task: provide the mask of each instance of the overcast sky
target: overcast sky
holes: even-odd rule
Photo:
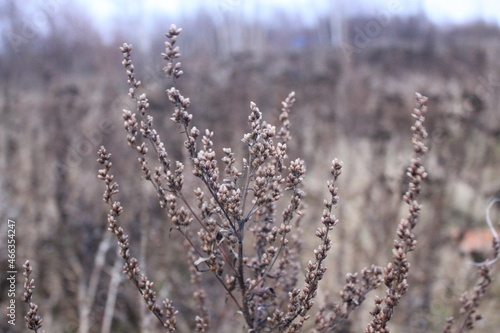
[[[169,21],[182,25],[182,19],[202,9],[209,13],[216,21],[234,13],[247,20],[260,20],[268,23],[283,24],[283,20],[275,19],[278,10],[286,13],[290,21],[299,25],[311,25],[317,22],[317,18],[334,13],[338,13],[344,16],[359,14],[376,17],[423,13],[435,23],[449,23],[458,24],[480,19],[490,23],[500,24],[500,0],[462,0],[458,1],[444,0],[25,0],[0,0],[0,11],[11,1],[21,10],[24,25],[13,33],[22,34],[31,29],[41,33],[47,29],[47,17],[57,18],[63,9],[77,14],[81,11],[95,21],[105,40],[110,36],[110,29],[115,30],[117,22],[125,26],[126,30],[148,31],[157,18],[167,17]],[[8,22],[0,20],[0,32],[5,38],[10,32]],[[0,50],[5,46],[0,42]],[[147,18],[155,14],[154,19]]]
[[[500,23],[500,0],[463,0],[459,1],[443,0],[300,0],[155,0],[79,0],[83,7],[87,7],[94,18],[103,24],[126,8],[132,13],[140,11],[144,16],[150,13],[167,13],[173,16],[185,16],[199,8],[203,7],[215,13],[219,12],[240,11],[251,17],[257,17],[267,20],[272,19],[272,14],[275,9],[283,9],[304,23],[311,23],[318,14],[325,13],[334,4],[333,8],[341,8],[346,13],[361,12],[374,15],[379,11],[396,9],[399,14],[415,13],[419,9],[424,11],[431,20],[437,23],[460,23],[480,18],[489,22]]]

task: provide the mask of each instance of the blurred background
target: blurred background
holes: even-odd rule
[[[170,222],[158,205],[154,189],[142,179],[134,150],[127,147],[121,116],[122,109],[135,107],[130,99],[119,46],[124,42],[133,44],[133,62],[150,100],[151,112],[172,158],[184,159],[180,129],[169,121],[172,109],[164,91],[174,83],[162,73],[165,33],[173,22],[184,29],[179,41],[185,75],[175,83],[183,95],[190,98],[196,127],[213,129],[219,157],[224,147],[240,147],[241,136],[246,132],[250,101],[255,101],[268,121],[277,122],[281,101],[293,90],[298,98],[291,115],[292,135],[290,158],[304,157],[308,171],[304,223],[304,264],[315,246],[314,230],[319,226],[331,160],[336,157],[345,163],[339,185],[341,201],[336,213],[341,221],[333,232],[334,246],[327,262],[329,270],[316,303],[321,303],[326,296],[336,300],[346,274],[372,264],[385,266],[389,259],[396,226],[406,211],[400,196],[406,189],[405,169],[411,154],[410,127],[415,91],[430,97],[427,121],[429,153],[425,162],[429,175],[423,194],[423,215],[416,230],[419,246],[411,255],[410,292],[397,309],[391,328],[395,332],[440,332],[447,317],[458,314],[460,294],[473,286],[477,276],[472,262],[487,257],[491,240],[485,229],[485,209],[491,199],[500,194],[500,62],[500,4],[495,1],[334,1],[256,1],[242,0],[178,1],[72,1],[68,0],[28,1],[0,0],[0,211],[1,215],[0,270],[7,272],[7,217],[16,221],[17,269],[29,258],[33,263],[36,286],[34,294],[47,332],[157,332],[156,324],[139,303],[138,293],[120,274],[122,262],[116,258],[116,245],[106,230],[107,207],[102,201],[103,184],[97,178],[96,151],[103,143],[113,155],[114,173],[120,185],[119,199],[125,208],[121,222],[130,234],[133,252],[150,278],[155,281],[160,297],[171,297],[180,312],[179,327],[182,332],[193,331],[192,290],[185,284],[188,274],[182,245],[169,235]],[[209,308],[213,327],[219,332],[233,332],[242,325],[216,284],[210,291],[214,300]],[[500,324],[500,283],[495,278],[480,309],[484,319],[477,324],[476,332],[495,332]],[[374,303],[369,299],[346,323],[343,332],[364,331]],[[16,327],[0,320],[1,332],[23,332],[26,307],[20,300],[23,278],[18,274]],[[2,317],[7,306],[8,282],[2,278],[0,285]],[[491,209],[492,220],[498,226],[499,208]],[[383,287],[371,294],[382,295]]]

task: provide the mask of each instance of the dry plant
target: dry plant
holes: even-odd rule
[[[29,279],[33,269],[28,259],[23,266],[25,279],[24,286],[24,293],[22,297],[23,301],[28,304],[29,310],[26,315],[25,318],[27,328],[36,332],[40,332],[39,331],[43,325],[42,322],[43,322],[42,318],[38,314],[38,305],[33,302],[32,298],[33,290],[35,287],[34,283],[34,279]]]
[[[486,220],[489,228],[493,236],[492,244],[493,252],[491,259],[487,259],[481,263],[475,264],[477,267],[479,278],[473,290],[472,296],[470,296],[466,293],[463,293],[460,298],[462,305],[460,312],[462,319],[458,324],[458,329],[454,332],[464,332],[467,330],[472,330],[476,322],[483,318],[477,311],[481,300],[485,294],[492,280],[490,273],[492,265],[498,260],[500,252],[500,238],[491,221],[490,210],[495,203],[500,202],[500,198],[494,198],[489,204],[486,210]],[[449,317],[444,329],[444,333],[453,333],[452,328],[456,321],[454,317]]]
[[[314,301],[326,272],[325,260],[332,246],[330,235],[338,221],[333,212],[339,201],[337,181],[342,172],[342,163],[335,158],[331,164],[331,178],[326,184],[330,197],[324,201],[321,225],[314,231],[318,243],[301,279],[299,261],[302,244],[301,220],[305,194],[302,188],[306,170],[304,161],[300,159],[288,161],[287,144],[291,139],[289,115],[296,98],[293,92],[283,101],[278,126],[268,123],[255,103],[250,102],[249,131],[242,138],[247,156],[238,160],[232,148],[223,148],[220,162],[213,147],[214,131],[201,131],[192,124],[193,116],[188,111],[191,102],[174,86],[166,91],[174,110],[171,120],[182,129],[187,164],[171,159],[149,113],[149,102],[145,93],[140,92],[142,82],[137,79],[131,59],[132,46],[124,43],[121,50],[129,84],[129,97],[136,102],[136,110],[122,110],[128,145],[136,151],[143,178],[152,185],[157,194],[160,207],[164,209],[172,230],[181,236],[185,245],[196,315],[190,321],[192,330],[199,332],[217,331],[211,321],[211,301],[207,296],[207,287],[202,282],[207,273],[214,277],[248,332],[299,332],[309,326],[313,332],[334,332],[365,300],[367,294],[385,283],[385,297],[377,297],[366,332],[389,332],[389,323],[401,299],[408,291],[409,262],[408,255],[417,245],[414,229],[419,219],[421,208],[419,198],[422,184],[427,175],[421,160],[428,149],[423,142],[427,136],[424,123],[428,99],[417,93],[412,130],[413,155],[408,170],[408,189],[402,198],[408,206],[408,214],[398,225],[390,262],[383,268],[373,265],[346,276],[346,283],[340,292],[340,301],[328,301],[314,310]],[[111,155],[103,145],[98,152],[98,162],[104,166],[97,175],[107,185],[102,199],[109,205],[108,228],[117,238],[121,256],[124,261],[123,271],[136,287],[150,310],[167,332],[179,330],[177,318],[184,315],[175,308],[175,302],[166,297],[160,304],[154,284],[141,270],[139,261],[133,257],[128,235],[118,221],[124,208],[115,198],[119,187],[111,171]],[[491,280],[489,270],[498,255],[499,241],[495,238],[495,258],[480,266],[480,279],[472,297],[463,296],[461,314],[463,322],[456,332],[470,330],[478,319],[477,308]],[[166,63],[164,71],[175,83],[183,74],[177,40],[182,30],[172,25],[166,35],[165,51],[162,55]],[[35,330],[42,325],[36,312],[37,308],[31,301],[33,281],[24,285],[31,310],[27,317],[29,328]],[[453,319],[449,319],[443,332],[452,332]],[[27,280],[32,268],[26,263]]]

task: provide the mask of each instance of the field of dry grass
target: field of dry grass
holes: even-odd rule
[[[314,231],[322,225],[323,199],[330,196],[326,183],[333,158],[343,161],[342,174],[336,183],[340,200],[334,211],[339,222],[330,232],[332,247],[323,263],[328,269],[320,285],[310,319],[304,323],[303,332],[313,328],[317,309],[328,299],[339,302],[346,275],[373,264],[384,268],[391,259],[396,228],[408,209],[401,198],[409,185],[406,174],[412,152],[411,127],[416,90],[429,98],[426,119],[428,152],[423,161],[428,173],[419,199],[423,207],[415,233],[419,245],[407,258],[411,264],[408,293],[400,301],[389,324],[392,332],[442,332],[448,316],[459,316],[461,293],[472,290],[478,279],[478,269],[471,262],[491,255],[491,243],[484,235],[488,202],[500,194],[500,63],[500,29],[482,24],[444,29],[434,26],[423,18],[396,19],[366,47],[346,56],[346,50],[321,43],[310,30],[287,33],[270,29],[256,49],[249,40],[238,53],[228,53],[213,41],[213,27],[203,20],[186,21],[180,42],[184,75],[175,82],[161,71],[165,64],[160,55],[167,26],[161,26],[151,41],[152,50],[138,50],[133,56],[137,79],[142,80],[149,99],[149,112],[172,160],[188,162],[193,158],[184,147],[184,127],[170,120],[175,109],[165,91],[173,85],[190,99],[189,111],[203,136],[205,127],[214,132],[213,149],[220,158],[225,147],[232,147],[240,167],[247,148],[240,138],[251,129],[248,122],[250,100],[256,103],[269,123],[280,124],[281,102],[293,90],[297,99],[289,115],[292,139],[288,145],[288,162],[302,157],[306,166],[300,240],[302,251],[296,261],[300,285],[314,249],[319,245]],[[18,287],[16,327],[0,320],[0,331],[25,332],[23,317],[28,306],[21,303],[22,284],[21,265],[30,258],[36,287],[33,296],[47,332],[102,332],[106,326],[113,332],[160,332],[159,325],[124,274],[113,235],[107,232],[107,207],[102,201],[104,185],[98,178],[97,151],[103,143],[112,154],[113,174],[120,185],[119,200],[124,208],[119,221],[129,236],[131,250],[149,279],[154,281],[159,299],[170,298],[178,312],[177,327],[180,332],[194,331],[198,306],[189,279],[194,275],[183,243],[170,216],[158,204],[158,193],[144,178],[134,150],[127,147],[127,133],[123,129],[122,109],[136,110],[135,102],[127,97],[128,88],[119,47],[126,41],[137,45],[140,41],[119,36],[110,44],[102,43],[90,25],[68,17],[66,25],[54,26],[51,33],[21,44],[18,52],[8,47],[0,56],[0,210],[2,218],[16,220]],[[246,331],[245,321],[214,274],[201,273],[210,332]],[[497,265],[490,270],[493,280],[478,310],[484,318],[476,323],[474,332],[494,332],[498,326],[500,288]],[[383,283],[343,323],[338,332],[364,331],[371,319],[375,296],[384,296],[386,288]],[[0,266],[2,273],[7,271],[7,224],[1,221]],[[0,308],[7,308],[9,283],[3,277],[0,283]],[[184,188],[201,187],[203,182],[186,177]],[[309,42],[298,46],[292,43],[295,32]],[[491,219],[498,227],[499,207],[492,206]],[[367,18],[350,20],[350,27],[363,26]],[[187,200],[197,200],[194,192],[186,189]],[[483,236],[477,244],[470,229]],[[352,42],[356,36],[348,35],[345,41]]]

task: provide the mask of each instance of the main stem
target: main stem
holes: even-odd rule
[[[245,284],[244,271],[243,249],[244,231],[244,220],[239,220],[238,223],[239,230],[238,231],[238,259],[237,257],[238,263],[238,276],[237,276],[241,293],[242,298],[242,302],[243,314],[246,322],[249,328],[253,328],[253,321],[249,312],[247,296],[247,292]]]

